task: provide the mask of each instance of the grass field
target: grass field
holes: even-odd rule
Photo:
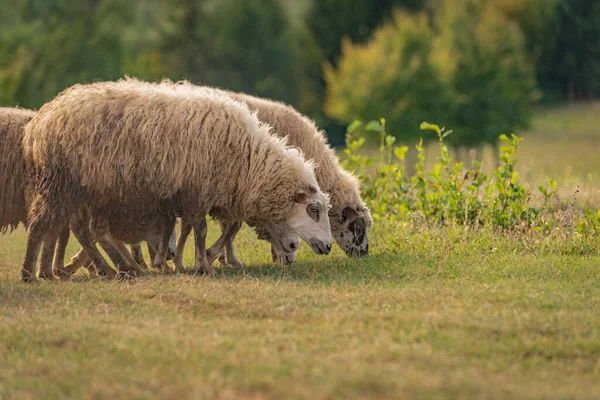
[[[328,257],[314,255],[303,245],[295,265],[281,266],[270,263],[268,247],[245,228],[237,238],[238,254],[247,266],[244,270],[222,267],[214,278],[185,275],[167,277],[149,274],[131,282],[99,282],[79,273],[72,282],[44,282],[25,286],[17,281],[26,241],[22,230],[0,239],[0,399],[81,398],[362,399],[366,398],[507,399],[600,399],[600,256],[563,255],[551,244],[533,249],[518,238],[485,231],[466,233],[458,228],[439,229],[379,223],[371,232],[370,257],[350,260],[337,249]],[[598,190],[592,170],[600,161],[596,154],[600,144],[600,113],[592,106],[540,112],[522,148],[521,159],[536,179],[547,173],[569,170],[571,175],[559,177],[563,183],[584,183],[592,195]],[[188,266],[193,262],[191,240],[186,259]],[[550,152],[555,161],[550,163],[545,157]],[[78,249],[72,242],[69,255]],[[218,229],[211,227],[212,240]]]

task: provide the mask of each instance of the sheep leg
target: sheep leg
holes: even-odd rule
[[[235,222],[240,225],[235,231],[230,239],[226,242],[225,247],[225,256],[224,260],[226,264],[241,268],[244,267],[243,263],[238,259],[234,249],[233,242],[242,225],[242,222]]]
[[[150,265],[153,265],[153,261],[156,257],[156,249],[147,242],[146,243],[148,252],[150,259]]]
[[[135,275],[135,273],[141,271],[137,263],[132,265],[126,257],[122,254],[110,233],[109,223],[104,219],[97,218],[92,216],[90,224],[91,229],[98,242],[108,255],[113,262],[119,273],[123,273],[126,275]]]
[[[98,275],[98,271],[95,265],[92,261],[93,260],[88,259],[83,266],[88,272],[90,275],[91,276],[96,276]]]
[[[141,268],[137,262],[123,242],[116,240],[113,239],[116,245],[120,252],[131,265],[136,266],[140,269],[137,271],[141,271]]]
[[[209,264],[211,264],[219,255],[223,250],[226,245],[231,242],[237,233],[241,229],[242,223],[240,222],[236,222],[230,223],[224,222],[220,222],[222,234],[218,239],[213,245],[212,247],[207,250],[207,255]]]
[[[162,271],[164,274],[174,272],[167,263],[167,253],[170,239],[176,223],[176,218],[172,217],[164,218],[163,224],[162,235],[158,250],[156,255],[153,261],[153,265],[155,268],[162,267]]]
[[[195,255],[196,273],[210,275],[214,275],[214,270],[210,265],[207,260],[206,253],[206,244],[207,224],[205,216],[203,216],[195,222],[193,227],[195,235],[195,248],[196,252]]]
[[[111,278],[116,278],[116,271],[110,267],[96,247],[89,228],[87,218],[76,218],[72,223],[70,227],[74,235],[81,245],[83,249],[92,262],[95,264],[98,274]]]
[[[67,278],[71,276],[76,273],[78,269],[86,265],[88,262],[91,263],[91,261],[87,255],[86,250],[82,249],[73,257],[72,257],[70,262],[62,267],[60,271],[60,276],[63,278]]]
[[[192,230],[192,223],[187,220],[182,218],[181,228],[179,237],[177,241],[176,253],[174,261],[175,265],[175,271],[179,272],[183,270],[183,256],[186,243],[188,237]]]
[[[140,267],[144,269],[148,269],[148,267],[144,259],[141,244],[137,243],[138,244],[134,244],[130,245],[130,250],[131,254],[135,261]]]
[[[45,209],[43,202],[43,200],[38,198],[34,202],[31,207],[32,211],[37,213],[37,214],[29,225],[29,232],[25,256],[22,268],[22,282],[32,282],[36,280],[36,263],[43,240],[45,235],[49,230],[51,220],[51,216]]]
[[[53,262],[53,267],[55,272],[58,277],[63,278],[67,278],[71,274],[67,274],[64,270],[64,261],[66,250],[68,243],[70,235],[70,230],[68,227],[60,231],[59,235]]]
[[[46,234],[43,241],[42,252],[40,260],[40,265],[39,278],[47,280],[57,280],[53,273],[53,268],[52,261],[53,263],[54,252],[58,238],[58,233],[51,231],[47,234]]]

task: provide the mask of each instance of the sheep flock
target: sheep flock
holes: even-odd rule
[[[151,260],[149,264],[167,274],[183,271],[183,255],[189,234],[194,230],[195,272],[203,274],[214,274],[213,261],[243,267],[234,250],[235,237],[244,222],[254,229],[258,238],[270,242],[273,262],[293,263],[302,238],[316,254],[329,255],[334,240],[349,257],[368,255],[368,229],[372,224],[370,213],[360,196],[360,186],[356,177],[341,168],[334,151],[314,122],[290,106],[275,101],[193,84],[187,81],[150,83],[127,77],[118,81],[73,85],[35,111],[13,108],[0,108],[0,178],[3,190],[0,194],[0,233],[7,234],[22,223],[29,233],[22,271],[22,281],[65,279],[84,267],[92,274],[109,278],[133,277],[149,267],[142,254],[142,243],[146,242]],[[207,215],[218,220],[222,235],[207,248]],[[66,248],[72,232],[82,249],[65,264]],[[174,229],[179,218],[182,223],[178,238]],[[106,252],[110,264],[97,247],[97,243]]]

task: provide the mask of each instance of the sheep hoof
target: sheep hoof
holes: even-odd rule
[[[173,269],[166,263],[162,265],[161,269],[162,273],[166,275],[170,275],[174,273]]]
[[[214,276],[215,275],[215,271],[211,266],[207,264],[208,265],[202,266],[196,269],[195,274],[200,275],[210,276]]]
[[[224,252],[221,252],[218,257],[218,260],[221,266],[223,266],[227,264]]]
[[[137,275],[134,270],[130,270],[128,271],[119,271],[116,276],[116,280],[120,280],[127,281],[135,279]]]
[[[184,268],[182,264],[176,263],[175,264],[175,273],[182,273],[184,270]]]
[[[72,276],[74,272],[72,272],[68,269],[66,267],[59,268],[55,271],[55,275],[60,279],[68,279]]]
[[[208,249],[206,252],[207,260],[209,264],[212,264],[216,258],[220,257],[220,254],[211,249]]]
[[[114,270],[110,268],[108,269],[96,269],[96,271],[97,275],[103,278],[110,279],[116,279],[117,277],[117,272]]]
[[[50,281],[58,280],[58,278],[51,272],[53,271],[40,271],[39,276],[40,279],[42,279]]]
[[[30,274],[30,273],[24,271],[22,274],[22,282],[27,283],[33,283],[37,282],[37,280],[34,274]]]
[[[232,257],[231,259],[225,259],[226,264],[239,268],[244,268],[244,264],[236,257]]]

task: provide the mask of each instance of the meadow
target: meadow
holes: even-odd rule
[[[44,282],[28,285],[18,282],[26,234],[22,229],[0,239],[0,399],[57,398],[83,398],[356,399],[382,398],[491,399],[600,399],[600,245],[596,236],[584,239],[587,251],[573,251],[572,242],[579,240],[571,233],[535,237],[486,229],[468,229],[459,225],[440,226],[412,221],[394,221],[383,218],[370,230],[370,256],[350,260],[336,246],[330,257],[312,255],[307,246],[302,245],[295,264],[284,266],[271,263],[267,244],[256,240],[254,233],[245,227],[235,242],[246,268],[220,267],[215,277],[194,276],[191,272],[176,276],[161,276],[152,272],[130,282],[106,282],[90,279],[81,271],[69,282]],[[575,198],[574,207],[600,207],[600,104],[539,110],[518,151],[521,179],[533,188],[550,177],[557,179],[557,203],[560,208]],[[186,265],[193,265],[191,237],[186,256]],[[68,253],[72,255],[79,249],[72,238]],[[218,228],[211,224],[210,237],[215,240]]]

